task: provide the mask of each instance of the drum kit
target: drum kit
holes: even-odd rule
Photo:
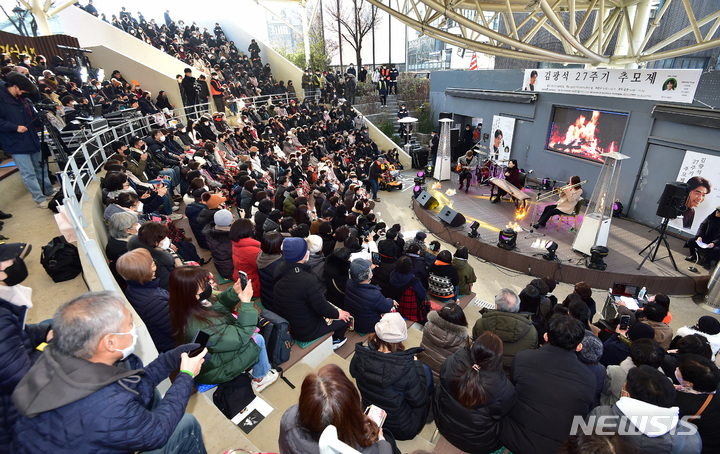
[[[509,160],[500,160],[498,153],[492,153],[485,146],[479,147],[477,144],[472,150],[480,162],[478,166],[476,175],[478,184],[491,184],[490,180],[494,178],[497,179],[505,179],[505,172]]]

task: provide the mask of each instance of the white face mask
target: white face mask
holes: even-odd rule
[[[187,132],[186,131],[186,128],[182,128],[181,131],[183,133]]]
[[[167,250],[170,248],[171,242],[169,238],[167,237],[165,237],[159,246],[162,249]]]
[[[138,202],[138,204],[136,210],[138,213],[142,213],[143,211],[143,204],[142,202]]]
[[[117,335],[131,335],[133,339],[131,345],[123,349],[115,349],[115,351],[120,351],[123,355],[122,360],[126,359],[129,355],[133,354],[137,342],[138,336],[137,329],[135,324],[133,321],[133,325],[130,331],[126,333],[111,333]]]
[[[24,59],[23,62],[24,64],[28,65],[30,64],[30,60],[28,59]]]
[[[164,136],[161,136],[159,140],[161,141],[159,142],[164,142],[166,139],[167,138],[163,135]]]

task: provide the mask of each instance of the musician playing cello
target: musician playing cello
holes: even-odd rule
[[[504,173],[506,181],[519,189],[522,189],[520,182],[519,170],[516,158],[511,160],[510,160],[507,168]],[[499,203],[501,198],[508,193],[498,186],[498,192],[496,196],[491,199],[491,203]]]
[[[472,150],[468,150],[465,154],[458,159],[457,170],[460,174],[459,181],[459,186],[458,190],[462,190],[464,180],[466,183],[466,187],[465,192],[468,193],[470,186],[473,174],[477,169],[479,161]]]
[[[581,198],[583,190],[582,190],[580,177],[578,175],[570,177],[569,184],[560,189],[562,192],[557,204],[552,204],[545,207],[541,216],[537,223],[532,226],[536,229],[545,226],[548,220],[555,215],[568,214],[572,214],[575,206]]]

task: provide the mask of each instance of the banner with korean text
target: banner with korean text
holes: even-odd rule
[[[592,96],[617,97],[669,102],[692,103],[702,73],[701,69],[579,69],[526,69],[523,84],[523,90],[542,92],[575,94]]]

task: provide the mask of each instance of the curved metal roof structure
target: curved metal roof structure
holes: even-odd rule
[[[695,16],[690,0],[396,0],[368,0],[371,4],[393,16],[398,20],[421,33],[453,45],[479,52],[517,59],[547,62],[584,64],[596,66],[612,66],[641,65],[649,61],[680,56],[720,46],[720,37],[715,37],[720,25],[720,8],[700,18]],[[685,14],[686,19],[675,22],[688,24],[650,46],[651,37],[673,3],[680,3],[683,8],[674,8],[674,15],[679,11]],[[541,30],[549,33],[557,42],[554,50],[541,47],[534,39]],[[445,18],[452,20],[460,32],[452,33],[442,26]],[[677,47],[679,40],[689,36],[693,42]],[[500,26],[493,28],[491,24],[500,22]]]

